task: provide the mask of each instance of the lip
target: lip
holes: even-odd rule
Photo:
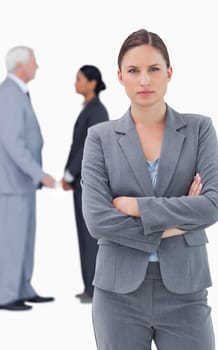
[[[144,90],[142,91],[138,91],[137,94],[140,95],[145,95],[143,96],[147,95],[150,95],[154,93],[154,91],[148,90]]]

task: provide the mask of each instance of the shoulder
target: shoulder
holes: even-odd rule
[[[214,127],[212,118],[208,116],[199,114],[191,114],[187,113],[182,115],[186,124],[192,134],[197,133],[201,137],[202,135],[210,133],[215,131],[215,127]]]
[[[115,131],[118,120],[107,120],[89,127],[86,140],[86,144],[88,145],[88,148],[93,146],[90,145],[95,145],[95,147],[101,147],[101,149],[108,149],[108,146],[113,144],[115,140]]]
[[[94,125],[88,128],[88,138],[91,139],[100,140],[98,141],[104,144],[110,143],[114,139],[116,126],[118,122],[118,120],[108,120]]]
[[[8,101],[8,97],[13,96],[13,100],[14,98],[18,98],[22,96],[22,93],[20,89],[11,79],[7,78],[1,83],[0,88],[0,98],[3,99],[4,99],[7,97],[6,101],[7,99]],[[5,100],[4,102],[6,102]]]
[[[182,114],[181,114],[185,122],[188,124],[210,123],[211,121],[211,117],[205,115],[190,113],[184,113]]]
[[[89,107],[90,110],[99,111],[107,113],[107,110],[105,106],[101,101],[99,98],[100,97],[96,97],[87,107]]]
[[[103,138],[107,135],[111,134],[113,132],[118,120],[108,120],[106,121],[105,121],[90,127],[88,130],[88,133],[91,134],[101,137],[103,137]]]
[[[191,128],[198,128],[202,126],[209,126],[209,125],[213,124],[212,119],[211,117],[206,115],[188,112],[184,113],[183,113],[176,111],[175,110],[168,106],[169,109],[171,113],[174,117],[176,119],[182,121],[184,127],[185,126]]]

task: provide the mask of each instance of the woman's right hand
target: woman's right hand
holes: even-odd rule
[[[197,173],[194,178],[192,183],[189,189],[188,196],[196,196],[201,194],[202,187],[202,183],[201,179],[200,174]],[[161,237],[162,238],[167,238],[179,235],[186,233],[187,232],[177,228],[169,228],[164,231]]]

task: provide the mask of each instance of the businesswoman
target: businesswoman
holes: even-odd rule
[[[62,181],[63,189],[65,190],[74,189],[74,203],[76,223],[78,236],[82,274],[84,285],[84,291],[77,295],[82,303],[87,303],[92,302],[93,290],[92,282],[94,275],[97,251],[98,246],[96,240],[89,235],[82,213],[81,194],[81,186],[80,182],[81,178],[81,166],[84,144],[88,128],[95,124],[108,120],[108,113],[105,107],[100,100],[99,95],[101,91],[106,89],[106,85],[102,79],[102,75],[100,71],[97,67],[90,65],[84,65],[78,70],[76,77],[75,88],[77,93],[82,95],[84,99],[83,108],[77,119],[74,127],[72,144],[66,164],[64,177]]]
[[[129,35],[121,47],[118,58],[118,77],[130,100],[130,108],[121,118],[90,128],[85,145],[82,169],[83,203],[83,211],[87,226],[92,236],[98,240],[99,245],[94,282],[95,288],[93,302],[93,320],[98,350],[151,350],[152,339],[159,350],[215,350],[214,335],[210,312],[210,308],[207,304],[207,289],[211,284],[206,247],[207,237],[204,229],[216,222],[218,217],[218,164],[217,137],[210,118],[202,115],[180,113],[171,108],[164,99],[168,84],[173,74],[167,49],[161,38],[156,34],[142,29]]]

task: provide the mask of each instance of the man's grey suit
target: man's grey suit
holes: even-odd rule
[[[34,296],[36,293],[31,285],[31,281],[33,266],[34,245],[35,237],[35,193],[44,174],[41,167],[41,152],[43,144],[43,140],[38,122],[31,104],[28,98],[18,85],[12,79],[8,78],[0,85],[0,162],[1,166],[0,175],[0,305],[12,302],[19,299],[25,299]]]
[[[211,281],[206,246],[208,240],[204,229],[218,221],[218,160],[217,137],[210,118],[196,115],[178,113],[167,105],[166,123],[159,164],[156,186],[153,190],[144,155],[129,111],[120,119],[104,123],[91,128],[90,127],[85,146],[82,169],[83,199],[83,212],[90,234],[98,240],[99,248],[96,265],[94,284],[97,289],[109,292],[125,294],[134,292],[141,286],[145,278],[149,260],[149,253],[157,252],[160,260],[160,270],[163,282],[166,288],[170,293],[181,294],[193,293],[203,290],[211,285]],[[141,218],[136,218],[125,215],[112,207],[112,199],[118,196],[128,196],[137,197]],[[186,196],[196,173],[201,175],[203,186],[201,196]],[[187,231],[185,234],[166,239],[160,239],[164,229],[175,227]]]

